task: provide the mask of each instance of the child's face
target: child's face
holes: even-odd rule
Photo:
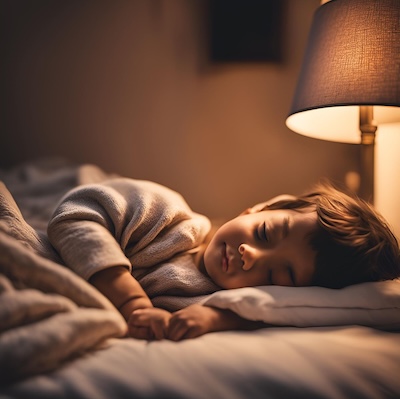
[[[310,285],[315,268],[315,254],[308,242],[308,235],[317,229],[317,216],[315,210],[304,213],[288,210],[267,210],[259,212],[244,214],[229,221],[219,228],[209,244],[204,254],[204,266],[211,279],[222,288],[228,289],[264,285],[301,286]]]

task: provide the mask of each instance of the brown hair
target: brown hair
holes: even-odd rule
[[[266,209],[291,209],[301,211],[311,207],[316,210],[318,219],[318,230],[310,235],[310,244],[316,252],[316,268],[313,279],[311,284],[331,288],[340,288],[357,283],[393,279],[400,276],[400,252],[397,240],[384,219],[371,205],[354,195],[347,194],[343,191],[336,188],[330,183],[325,182],[315,186],[312,191],[292,199],[278,201],[271,204]]]

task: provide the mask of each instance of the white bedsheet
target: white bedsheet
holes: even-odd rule
[[[308,398],[357,399],[400,398],[400,334],[353,326],[349,327],[297,328],[267,328],[253,332],[224,332],[209,334],[197,339],[174,343],[169,341],[147,342],[131,339],[113,340],[111,347],[91,354],[72,362],[56,372],[32,378],[0,391],[0,398],[54,398],[77,399],[172,398],[209,399]]]

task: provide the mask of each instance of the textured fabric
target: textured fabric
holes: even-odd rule
[[[110,347],[79,359],[54,373],[39,376],[0,390],[0,398],[5,399],[73,399],[275,399],[398,399],[400,395],[400,334],[373,329],[366,327],[349,326],[345,327],[319,327],[311,328],[277,327],[244,332],[230,331],[207,334],[198,338],[185,340],[177,343],[166,340],[150,342],[132,339],[114,340]]]
[[[89,279],[96,272],[114,266],[124,266],[128,268],[156,305],[173,311],[201,299],[196,297],[214,292],[219,288],[194,266],[193,256],[187,252],[194,249],[203,242],[211,226],[208,218],[192,211],[179,193],[153,182],[123,178],[114,178],[98,184],[83,185],[69,192],[62,200],[49,224],[48,231],[49,240],[67,266],[85,279]]]
[[[108,338],[125,336],[127,327],[123,318],[106,298],[84,280],[66,268],[49,259],[55,255],[44,238],[40,236],[24,221],[20,212],[12,197],[4,185],[0,183],[0,383],[12,381],[35,374],[52,370],[72,358],[83,354],[105,343]]]

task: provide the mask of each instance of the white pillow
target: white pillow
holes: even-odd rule
[[[386,281],[359,284],[340,289],[331,289],[319,287],[295,287],[269,286],[251,287],[219,291],[211,295],[201,302],[204,305],[231,310],[246,319],[262,321],[268,324],[283,326],[309,327],[316,326],[358,325],[373,327],[388,330],[400,330],[400,279]]]

